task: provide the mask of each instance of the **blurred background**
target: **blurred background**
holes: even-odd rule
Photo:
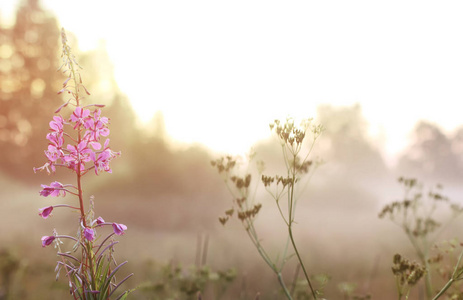
[[[40,184],[73,181],[72,174],[61,169],[54,175],[34,174],[31,168],[44,165],[49,120],[63,100],[57,93],[65,79],[60,72],[60,30],[63,25],[82,69],[83,82],[91,93],[89,102],[106,104],[103,114],[111,118],[111,147],[123,155],[112,162],[113,173],[84,178],[85,194],[95,196],[97,215],[129,226],[117,247],[117,259],[130,261],[125,271],[136,273],[126,287],[140,286],[133,299],[170,299],[157,294],[156,289],[181,289],[170,282],[175,266],[180,266],[182,276],[188,276],[191,266],[207,265],[217,280],[205,290],[206,299],[214,299],[224,284],[222,299],[252,299],[259,291],[263,299],[281,299],[276,278],[260,258],[236,219],[223,227],[217,219],[231,206],[231,196],[210,161],[228,153],[245,157],[251,147],[271,167],[281,162],[280,144],[270,136],[268,124],[276,118],[313,117],[326,128],[314,150],[314,156],[325,160],[302,195],[297,218],[297,237],[310,273],[331,276],[325,291],[328,299],[341,299],[340,282],[356,285],[358,294],[372,294],[374,299],[390,299],[396,295],[390,265],[396,251],[414,258],[411,246],[396,225],[376,217],[386,203],[402,199],[404,193],[396,180],[399,176],[416,177],[429,186],[439,183],[454,202],[460,203],[463,168],[463,125],[461,115],[463,57],[461,3],[431,4],[395,1],[382,6],[359,0],[347,4],[329,1],[322,4],[235,1],[224,5],[211,1],[188,2],[114,1],[4,1],[0,5],[0,299],[63,299],[68,292],[64,280],[54,282],[55,251],[41,247],[40,238],[56,228],[63,234],[74,233],[68,212],[56,211],[52,219],[42,220],[38,215],[38,208],[57,203],[55,199],[39,197]],[[284,223],[279,219],[274,202],[261,189],[256,198],[264,206],[256,222],[263,242],[276,257],[284,244]],[[442,239],[460,236],[459,219],[448,228]],[[288,280],[292,278],[296,264],[292,259],[285,270]]]

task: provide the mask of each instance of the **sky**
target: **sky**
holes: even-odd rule
[[[370,126],[371,136],[384,150],[386,155],[395,155],[406,146],[414,126],[419,119],[436,123],[449,132],[463,123],[461,105],[463,97],[463,1],[409,1],[405,0],[375,1],[250,1],[205,1],[81,0],[77,2],[64,0],[42,0],[43,6],[54,13],[63,27],[76,35],[83,50],[95,49],[101,39],[105,41],[110,58],[114,65],[116,79],[122,91],[127,94],[140,117],[146,121],[157,111],[162,111],[166,122],[166,128],[175,140],[186,142],[200,142],[215,150],[223,152],[245,152],[256,140],[269,136],[268,125],[274,118],[298,117],[314,117],[319,104],[348,105],[359,103]],[[2,0],[0,6],[3,15],[8,15],[16,1]]]

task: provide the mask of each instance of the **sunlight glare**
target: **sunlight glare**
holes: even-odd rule
[[[384,130],[376,138],[386,139],[385,146],[388,153],[397,153],[406,146],[408,135],[418,120],[427,119],[451,130],[462,123],[460,113],[463,91],[460,87],[463,80],[463,44],[457,28],[463,28],[463,20],[460,16],[463,3],[455,1],[442,3],[394,0],[383,3],[359,1],[309,2],[235,1],[228,3],[212,1],[140,1],[83,0],[70,11],[63,0],[44,0],[43,4],[57,15],[62,26],[76,34],[81,48],[85,50],[96,46],[100,38],[106,41],[109,55],[114,65],[116,79],[122,91],[127,94],[141,120],[146,123],[157,110],[163,112],[169,134],[177,141],[202,143],[218,151],[245,151],[253,142],[266,136],[268,123],[276,117],[283,118],[289,115],[313,117],[318,104],[349,105],[359,103],[370,125]]]

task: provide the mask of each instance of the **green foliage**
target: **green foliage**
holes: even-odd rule
[[[369,300],[371,299],[371,295],[360,295],[356,294],[357,286],[357,284],[350,282],[340,282],[337,287],[340,292],[345,300]]]
[[[113,295],[123,283],[133,275],[133,273],[118,281],[115,276],[119,271],[128,261],[117,264],[114,257],[114,247],[118,242],[111,239],[112,233],[99,244],[94,244],[94,241],[85,241],[85,244],[78,242],[72,251],[62,252],[61,247],[62,242],[59,237],[55,240],[55,245],[58,250],[58,255],[61,259],[58,263],[56,269],[57,274],[56,278],[57,280],[63,268],[68,281],[69,279],[70,289],[73,294],[74,299],[101,300],[111,299]],[[127,295],[132,291],[129,290],[112,299],[119,299]],[[82,256],[80,259],[73,255],[77,250],[81,250]],[[82,266],[84,261],[87,264],[85,270]]]
[[[141,284],[139,288],[140,292],[149,299],[169,300],[172,299],[197,299],[199,293],[203,293],[207,289],[214,289],[214,299],[221,299],[227,288],[236,279],[236,270],[232,268],[224,271],[214,271],[208,266],[195,266],[185,267],[171,263],[160,267],[150,264],[150,276],[149,281]]]
[[[14,285],[15,275],[18,274],[21,268],[20,260],[11,250],[5,249],[1,249],[0,252],[0,299],[11,299],[15,294]]]

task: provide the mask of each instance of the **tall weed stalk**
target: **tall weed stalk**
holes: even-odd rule
[[[318,164],[309,159],[316,141],[322,132],[322,126],[313,124],[311,119],[303,120],[298,127],[293,118],[287,118],[285,123],[277,120],[270,124],[270,129],[275,135],[281,146],[283,161],[286,171],[285,175],[268,176],[263,174],[263,163],[258,162],[258,171],[261,182],[272,198],[287,229],[288,237],[281,261],[271,258],[261,242],[255,224],[255,220],[263,204],[257,202],[255,198],[257,185],[252,189],[252,175],[248,172],[244,175],[238,175],[237,159],[229,156],[212,161],[212,165],[216,168],[223,178],[230,192],[233,196],[233,207],[225,212],[224,216],[218,219],[224,226],[236,211],[238,217],[251,241],[264,261],[275,274],[286,298],[293,299],[292,291],[287,287],[282,272],[284,266],[291,256],[295,255],[302,270],[307,284],[307,292],[313,299],[317,299],[320,293],[315,288],[297,246],[293,231],[294,227],[298,194],[296,190],[303,177],[312,174]],[[288,254],[288,245],[293,249],[294,253]]]

